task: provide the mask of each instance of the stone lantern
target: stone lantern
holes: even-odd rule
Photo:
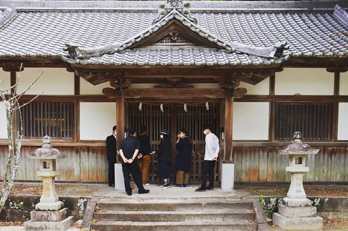
[[[51,230],[62,231],[67,230],[71,226],[73,221],[73,217],[71,216],[67,218],[66,216],[67,208],[62,208],[64,207],[64,203],[60,201],[55,190],[55,177],[59,175],[59,173],[56,169],[56,159],[61,158],[65,158],[66,155],[59,152],[59,150],[54,148],[50,145],[51,139],[49,136],[44,136],[43,141],[44,145],[40,148],[26,156],[30,159],[36,159],[40,160],[40,165],[39,169],[38,174],[42,179],[43,183],[43,190],[41,198],[39,203],[35,206],[35,210],[30,212],[31,220],[26,222],[25,223],[25,230]]]
[[[307,198],[305,192],[303,185],[303,177],[304,173],[309,172],[309,167],[306,167],[306,156],[310,154],[317,154],[320,149],[313,149],[310,145],[302,143],[301,136],[301,132],[294,132],[294,141],[284,149],[279,151],[279,154],[284,155],[289,155],[289,165],[285,170],[291,174],[291,182],[289,190],[286,197],[283,199],[284,203],[283,205],[278,205],[278,213],[273,213],[273,223],[279,226],[280,228],[288,230],[322,230],[323,226],[323,218],[316,216],[317,212],[317,208],[312,205],[312,201]]]

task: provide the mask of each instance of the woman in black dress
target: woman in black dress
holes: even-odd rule
[[[178,139],[176,143],[176,148],[178,151],[177,161],[176,164],[177,174],[176,179],[176,183],[178,187],[188,187],[189,178],[190,176],[192,157],[192,140],[191,138],[187,136],[187,130],[185,129],[181,129],[179,134],[177,135]]]
[[[172,155],[172,144],[168,136],[168,131],[164,128],[160,133],[161,142],[157,151],[152,152],[151,154],[155,154],[156,153],[158,154],[158,158],[157,175],[159,178],[164,180],[164,183],[163,188],[170,188],[171,169]]]

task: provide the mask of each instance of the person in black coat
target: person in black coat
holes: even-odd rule
[[[113,134],[107,137],[106,139],[107,155],[107,159],[109,164],[108,177],[109,186],[112,187],[116,186],[115,185],[114,169],[114,165],[116,162],[117,153],[116,140],[117,126],[114,126],[113,129]]]
[[[171,169],[172,155],[172,144],[168,136],[168,131],[164,128],[160,133],[160,137],[162,140],[157,151],[152,152],[151,154],[155,154],[156,153],[158,154],[158,158],[157,175],[160,179],[164,179],[164,183],[163,188],[170,188]]]
[[[176,144],[176,148],[178,151],[178,153],[176,165],[177,172],[176,183],[179,187],[188,187],[189,178],[190,176],[192,157],[192,142],[191,138],[187,136],[187,130],[185,129],[181,129],[179,134],[177,135],[178,139]]]
[[[122,167],[123,173],[126,192],[128,196],[132,196],[132,189],[130,186],[130,175],[131,173],[135,183],[138,188],[138,193],[140,194],[149,193],[149,190],[144,189],[142,182],[142,178],[138,162],[138,157],[140,146],[140,142],[136,138],[136,129],[131,127],[130,127],[128,132],[129,136],[122,141],[120,147],[120,155],[122,158]]]

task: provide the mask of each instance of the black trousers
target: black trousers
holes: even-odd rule
[[[125,187],[127,194],[132,193],[132,190],[130,186],[130,174],[132,174],[133,179],[139,191],[141,191],[145,190],[142,183],[142,177],[139,165],[137,161],[130,164],[128,164],[122,163],[122,167],[124,178]]]
[[[109,186],[110,186],[115,184],[115,180],[114,165],[116,163],[116,159],[109,159],[108,162],[109,163],[108,178]]]
[[[201,187],[202,189],[206,189],[207,188],[206,184],[207,180],[207,175],[209,175],[209,184],[208,188],[213,188],[214,186],[214,170],[216,161],[210,161],[204,160],[202,164],[202,171],[201,169],[202,175],[202,182]]]

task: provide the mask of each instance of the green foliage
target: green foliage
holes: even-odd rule
[[[22,202],[20,202],[17,207],[18,210],[23,211],[24,211],[24,203]]]
[[[94,211],[96,211],[100,210],[99,206],[96,205]]]

